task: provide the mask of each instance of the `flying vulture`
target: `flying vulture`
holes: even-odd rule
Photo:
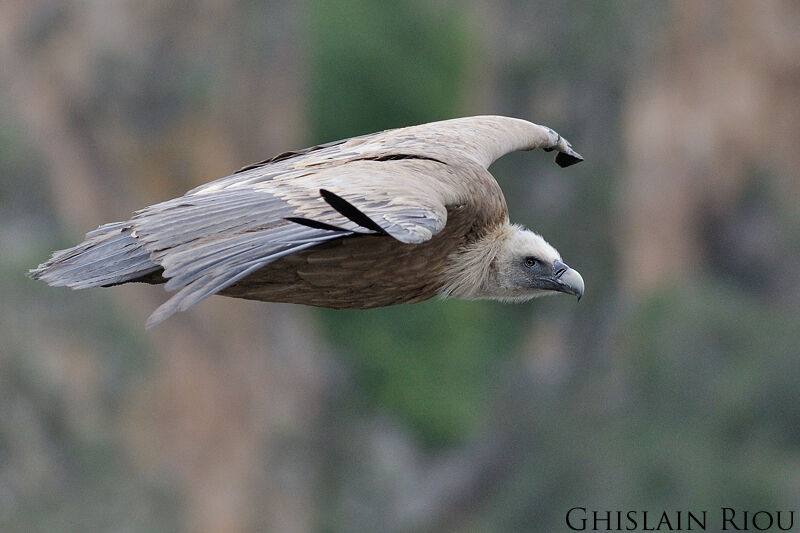
[[[441,121],[350,138],[282,154],[188,191],[185,195],[141,209],[130,220],[105,224],[87,234],[85,241],[72,248],[59,251],[29,274],[51,285],[78,289],[134,282],[162,284],[175,294],[148,318],[148,328],[214,294],[265,301],[298,303],[333,308],[369,308],[426,300],[434,296],[521,302],[547,293],[562,292],[581,297],[585,285],[579,273],[565,264],[557,251],[538,234],[510,223],[503,192],[487,168],[499,157],[514,150],[557,150],[555,162],[563,168],[584,160],[565,139],[551,129],[523,120],[499,116],[476,116]]]

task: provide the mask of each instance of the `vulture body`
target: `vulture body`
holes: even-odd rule
[[[75,289],[135,282],[164,283],[167,290],[178,291],[149,317],[149,327],[213,294],[267,301],[299,303],[334,308],[369,308],[425,300],[438,295],[470,299],[489,298],[518,302],[551,292],[583,294],[583,280],[540,235],[510,223],[502,190],[486,168],[507,152],[540,148],[557,151],[556,161],[562,168],[583,160],[565,139],[549,128],[515,118],[480,115],[391,130],[284,153],[194,189],[180,197],[144,208],[127,221],[106,224],[87,234],[84,243],[58,253],[30,273],[34,279]]]

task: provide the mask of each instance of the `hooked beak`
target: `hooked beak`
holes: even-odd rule
[[[578,272],[559,260],[553,262],[553,278],[555,282],[554,290],[574,295],[580,300],[584,292],[584,282],[582,276]]]

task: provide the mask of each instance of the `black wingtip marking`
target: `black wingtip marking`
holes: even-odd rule
[[[556,156],[555,161],[559,166],[563,168],[582,162],[585,159],[577,153],[573,151],[573,153],[571,154],[564,152],[559,152]]]
[[[394,153],[380,156],[364,157],[356,160],[359,161],[376,161],[380,162],[404,160],[417,160],[432,161],[444,165],[446,164],[442,161],[432,157],[414,154]]]
[[[320,189],[320,193],[324,200],[335,210],[353,222],[364,228],[383,234],[388,234],[385,230],[361,211],[344,199],[333,193],[324,189]]]
[[[323,230],[341,232],[346,232],[347,230],[339,227],[315,220],[302,217],[286,217],[285,220],[299,224],[308,227],[315,229],[319,229]]]
[[[303,156],[315,151],[339,145],[345,143],[348,139],[343,139],[334,141],[313,146],[305,149],[288,151],[267,159],[243,167],[235,172],[234,174],[240,173],[255,169],[273,163],[296,157]]]

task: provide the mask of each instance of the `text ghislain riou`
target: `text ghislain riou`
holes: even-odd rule
[[[724,531],[791,531],[794,526],[794,511],[742,510],[726,507],[720,507],[719,512],[679,510],[647,511],[643,510],[588,510],[584,507],[573,507],[566,512],[566,525],[573,531],[704,531],[708,529]],[[710,521],[709,516],[715,519]]]

